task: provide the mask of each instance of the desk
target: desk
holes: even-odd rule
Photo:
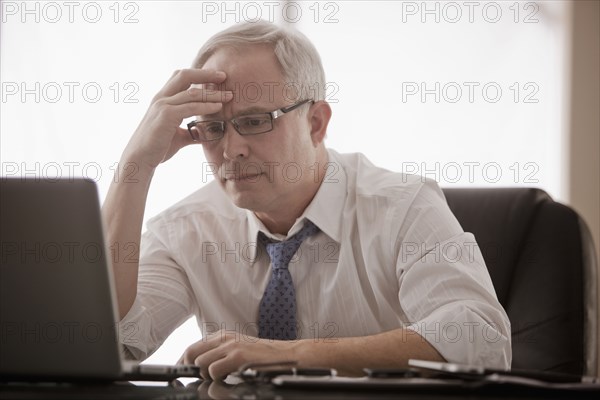
[[[0,388],[0,399],[58,399],[63,400],[84,399],[175,399],[179,400],[206,399],[332,399],[348,400],[357,399],[425,399],[429,400],[468,399],[555,399],[598,398],[598,392],[573,393],[569,392],[554,392],[505,387],[506,388],[492,388],[452,390],[435,389],[427,390],[386,391],[376,390],[338,390],[284,389],[268,384],[258,384],[199,381],[194,381],[185,387],[151,386],[137,386],[127,382],[112,384],[2,384]]]

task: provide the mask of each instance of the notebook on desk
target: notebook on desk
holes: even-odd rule
[[[144,365],[124,360],[118,336],[118,315],[112,277],[111,254],[104,240],[98,193],[94,181],[83,179],[2,178],[0,180],[0,262],[0,380],[169,380],[179,377],[199,377],[199,368],[192,365],[168,365],[160,366]]]

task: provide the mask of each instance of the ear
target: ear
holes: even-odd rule
[[[322,143],[326,135],[326,130],[332,114],[331,106],[325,101],[318,101],[311,105],[307,116],[309,120],[311,136],[313,144],[316,147]]]

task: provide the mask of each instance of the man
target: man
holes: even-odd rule
[[[497,299],[487,270],[472,235],[464,233],[447,206],[435,182],[376,168],[361,154],[342,155],[325,147],[324,140],[332,111],[324,98],[325,78],[319,55],[305,36],[262,21],[236,25],[212,37],[200,51],[191,69],[177,71],[153,100],[149,110],[123,152],[120,168],[136,167],[135,183],[120,181],[112,183],[103,208],[110,243],[141,243],[140,264],[115,259],[114,268],[123,339],[128,355],[141,360],[153,352],[173,330],[190,316],[195,314],[204,337],[187,348],[180,361],[201,366],[203,376],[219,380],[248,362],[296,361],[302,366],[324,366],[338,369],[341,374],[360,375],[363,368],[403,367],[411,358],[470,363],[508,369],[511,359],[509,320]],[[141,234],[145,202],[154,169],[184,146],[200,142],[210,166],[214,167],[215,180],[151,220],[142,241]],[[180,127],[183,118],[196,117],[187,130]]]

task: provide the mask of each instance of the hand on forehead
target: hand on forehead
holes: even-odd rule
[[[275,104],[282,105],[288,103],[285,98],[290,96],[285,92],[290,92],[290,86],[284,80],[280,65],[272,49],[267,46],[252,46],[246,49],[240,50],[227,48],[216,51],[206,62],[202,68],[222,70],[227,74],[225,81],[219,84],[205,84],[204,88],[218,90],[227,90],[234,92],[234,102],[249,104]],[[288,102],[292,102],[296,99],[292,99]]]

